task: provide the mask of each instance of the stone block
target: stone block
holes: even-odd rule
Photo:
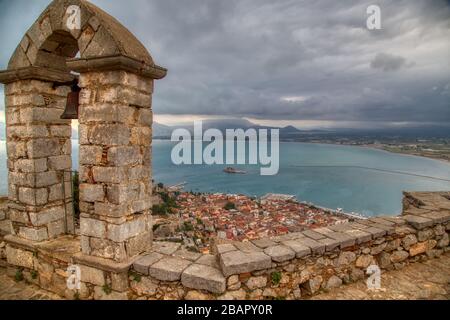
[[[287,240],[289,241],[285,241],[281,242],[282,244],[288,247],[295,252],[295,254],[297,258],[301,258],[310,254],[311,254],[311,250],[310,247],[308,247],[300,242],[296,240]]]
[[[19,188],[19,192],[18,197],[19,197],[19,201],[25,204],[36,206],[37,205],[43,205],[47,203],[48,199],[48,192],[46,188],[37,189],[29,188]]]
[[[127,184],[118,184],[112,185],[107,187],[107,198],[110,203],[117,204],[127,203],[131,201],[137,200],[139,198],[140,190],[140,185],[137,183],[131,183]]]
[[[362,230],[355,229],[351,229],[344,232],[353,238],[356,238],[356,243],[359,244],[368,242],[372,240],[372,236],[370,233],[362,231]]]
[[[104,238],[106,235],[106,223],[102,221],[94,219],[86,218],[81,218],[80,221],[80,231],[81,235],[86,236],[101,238]]]
[[[219,256],[220,262],[221,267],[224,274],[227,277],[234,274],[238,274],[271,268],[272,261],[271,257],[261,252],[255,252],[247,253],[240,251],[230,251]]]
[[[149,274],[149,267],[160,260],[165,256],[161,254],[156,252],[151,252],[150,254],[144,255],[138,259],[133,263],[133,269],[142,274],[147,275]]]
[[[307,230],[302,232],[305,236],[314,240],[319,240],[325,238],[325,236],[323,234],[316,232],[312,230]]]
[[[126,168],[120,167],[94,167],[92,171],[93,171],[94,178],[96,182],[103,183],[123,183],[127,181],[128,181],[128,176]]]
[[[127,145],[130,140],[130,129],[126,125],[120,124],[100,124],[92,127],[90,131],[89,139],[90,143],[97,145],[113,146],[122,145]]]
[[[44,226],[52,222],[59,220],[63,220],[65,215],[65,211],[63,206],[59,206],[61,207],[56,207],[37,212],[30,212],[29,215],[32,225],[37,227]]]
[[[237,250],[237,248],[232,244],[227,243],[225,244],[220,244],[216,246],[216,252],[219,254],[224,254],[224,253]]]
[[[43,172],[35,174],[35,186],[39,188],[42,187],[47,187],[58,183],[61,182],[58,176],[56,171],[46,171],[48,172]]]
[[[184,286],[193,289],[201,290],[205,290],[213,293],[220,294],[224,292],[226,288],[226,279],[219,270],[205,265],[197,264],[192,264],[184,270],[181,276],[181,281]]]
[[[48,239],[48,235],[47,228],[43,227],[44,228],[36,228],[20,227],[19,229],[18,236],[28,240],[39,242],[41,242]]]
[[[198,260],[194,261],[198,264],[206,265],[214,268],[219,269],[220,268],[218,263],[217,260],[216,256],[209,254],[203,254],[205,255],[201,255],[201,256]]]
[[[402,217],[411,225],[415,228],[419,230],[429,227],[433,225],[433,220],[419,216],[411,215],[406,215]]]
[[[177,251],[181,246],[181,244],[180,243],[170,242],[166,242],[158,241],[153,243],[152,251],[158,252],[158,253],[167,255],[171,255]]]
[[[7,262],[11,265],[19,267],[23,267],[29,269],[33,269],[34,267],[34,259],[33,252],[17,248],[14,248],[8,245],[6,247],[6,252]]]
[[[80,196],[80,201],[90,202],[94,202],[98,201],[100,202],[104,201],[105,195],[104,189],[103,185],[99,184],[80,184],[79,191],[80,193],[79,198]]]
[[[150,127],[135,127],[132,129],[131,136],[131,142],[133,145],[144,146],[150,146],[152,141],[152,131]]]
[[[43,158],[45,159],[20,159],[16,161],[15,166],[16,170],[18,170],[24,173],[36,173],[43,172],[47,170],[47,159]]]
[[[48,234],[49,238],[54,238],[60,235],[65,234],[65,224],[64,220],[58,220],[56,221],[50,222],[47,227],[48,231]]]
[[[116,218],[124,217],[126,216],[130,213],[126,204],[118,205],[107,203],[96,202],[94,206],[94,210],[97,215]]]
[[[144,216],[139,218],[135,218],[134,220],[128,221],[119,225],[113,224],[108,224],[107,238],[113,241],[118,242],[122,242],[138,235],[146,230],[146,221]]]
[[[60,148],[59,139],[53,138],[48,139],[34,139],[27,142],[27,150],[29,158],[33,159],[38,158],[43,158],[53,156],[59,156],[61,147]]]
[[[269,248],[267,247],[275,246],[276,244],[276,243],[267,238],[263,238],[263,239],[252,240],[251,242],[256,246],[262,249]]]
[[[324,239],[321,239],[317,241],[314,240],[309,238],[301,238],[296,241],[298,242],[302,245],[310,248],[312,253],[316,255],[320,255],[324,253],[329,244],[326,243],[326,242],[328,238]]]
[[[99,286],[104,286],[105,284],[105,275],[103,271],[102,270],[83,265],[79,265],[81,273],[81,281]]]
[[[68,155],[64,155],[60,156],[50,157],[48,159],[49,168],[53,170],[71,170],[72,168],[72,160],[70,156]]]
[[[79,149],[79,161],[81,165],[98,165],[102,162],[103,148],[99,146],[91,146],[82,145]]]
[[[188,266],[192,264],[192,261],[171,257],[167,257],[160,260],[154,264],[149,267],[149,275],[158,280],[163,281],[177,281],[181,279],[181,274]]]
[[[152,235],[150,231],[146,231],[130,239],[126,242],[126,250],[129,257],[133,257],[147,251],[151,247],[152,241]]]
[[[107,154],[108,160],[110,165],[115,166],[119,166],[136,165],[141,163],[142,159],[139,146],[120,146],[118,147],[111,147],[108,151],[108,156]]]
[[[273,261],[278,262],[282,262],[291,260],[295,258],[296,254],[293,250],[286,246],[280,245],[276,246],[270,247],[264,250],[264,253],[268,255],[272,258]]]

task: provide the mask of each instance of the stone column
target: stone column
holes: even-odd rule
[[[80,96],[79,135],[80,151],[79,157],[80,167],[80,179],[81,243],[83,255],[107,259],[119,263],[128,261],[133,257],[147,251],[151,246],[152,239],[151,198],[152,193],[151,166],[152,119],[151,100],[153,89],[153,79],[130,72],[121,70],[99,72],[81,72],[79,85],[82,89]]]
[[[0,81],[7,82],[5,88],[6,110],[7,141],[9,192],[9,217],[12,223],[13,235],[32,242],[39,242],[54,238],[69,231],[73,231],[71,197],[70,172],[64,177],[64,170],[71,170],[71,125],[70,121],[60,119],[64,109],[69,88],[65,87],[54,88],[52,79],[41,79],[36,74],[36,67],[18,72],[12,70],[2,73]],[[63,180],[65,184],[66,195],[63,195]],[[66,80],[68,74],[57,78]]]

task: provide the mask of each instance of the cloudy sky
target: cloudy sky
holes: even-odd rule
[[[139,38],[150,51],[156,63],[169,69],[167,78],[157,82],[154,100],[154,110],[160,122],[171,123],[200,118],[247,118],[263,124],[292,124],[305,127],[362,126],[380,126],[406,124],[450,123],[450,2],[442,0],[341,1],[307,0],[127,0],[91,0],[97,5],[117,18]],[[50,1],[46,0],[0,0],[0,68],[6,68],[8,60],[24,33]],[[382,30],[369,31],[366,27],[366,8],[372,4],[380,5],[382,15]]]

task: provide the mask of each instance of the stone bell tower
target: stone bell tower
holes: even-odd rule
[[[29,246],[56,238],[72,231],[70,181],[71,159],[71,121],[61,119],[73,81],[77,82],[80,89],[78,117],[79,123],[80,216],[80,237],[82,252],[78,258],[81,262],[95,260],[99,263],[124,263],[149,249],[152,239],[151,199],[152,189],[151,154],[152,130],[152,97],[155,79],[162,79],[168,71],[156,65],[145,47],[123,26],[115,19],[97,7],[85,0],[54,0],[24,36],[14,53],[6,70],[0,72],[0,82],[5,84],[9,183],[9,210],[13,234],[6,239],[11,249],[19,243]]]

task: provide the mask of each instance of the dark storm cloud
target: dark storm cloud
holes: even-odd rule
[[[366,9],[374,1],[230,0],[153,0],[107,1],[92,1],[116,17],[142,40],[157,63],[169,69],[167,78],[157,82],[154,103],[155,112],[161,114],[182,114],[221,115],[264,119],[358,121],[450,121],[450,111],[448,89],[450,83],[449,44],[450,12],[448,2],[433,0],[376,1],[382,12],[382,30],[370,31],[366,29]],[[35,0],[29,10],[24,10],[30,0],[1,1],[0,7],[1,41],[6,44],[1,46],[1,64],[5,66],[10,55],[23,33],[49,1]]]
[[[383,53],[380,53],[376,55],[376,57],[371,62],[371,67],[375,69],[380,69],[387,72],[392,71],[398,70],[406,64],[406,59],[402,57]]]

